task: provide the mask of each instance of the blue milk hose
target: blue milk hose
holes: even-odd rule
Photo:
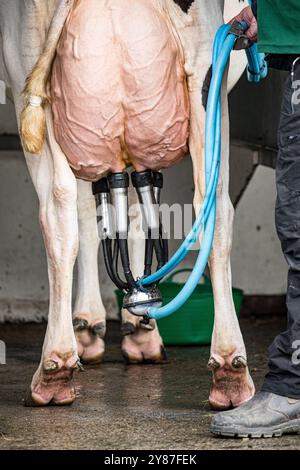
[[[163,277],[174,269],[184,258],[199,236],[205,224],[202,244],[193,270],[185,285],[177,296],[166,305],[160,308],[150,307],[147,312],[148,318],[160,319],[172,314],[186,302],[198,284],[204,272],[213,243],[216,217],[216,191],[220,168],[221,146],[221,107],[220,92],[224,74],[230,54],[237,39],[236,35],[229,33],[231,25],[223,25],[218,31],[214,42],[212,63],[213,71],[208,100],[206,117],[205,138],[205,169],[206,195],[200,212],[187,238],[166,265],[154,274],[140,280],[142,286],[150,285]],[[247,50],[248,63],[248,78],[257,81],[266,74],[266,68],[264,62],[263,55],[257,53],[256,46],[253,46]]]
[[[157,272],[145,278],[140,279],[142,286],[146,286],[158,281],[164,277],[177,267],[178,264],[184,259],[188,252],[196,242],[200,234],[204,224],[207,220],[212,207],[216,187],[217,187],[218,178],[219,174],[218,169],[220,162],[219,158],[214,158],[212,164],[211,175],[206,193],[208,196],[204,199],[202,207],[200,212],[191,230],[185,240],[177,251],[167,263]],[[228,32],[229,27],[221,27],[218,31],[216,38],[216,43],[223,43]]]

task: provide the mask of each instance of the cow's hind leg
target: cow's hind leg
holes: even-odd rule
[[[216,409],[225,409],[233,406],[237,406],[250,399],[254,393],[254,386],[248,370],[246,351],[236,314],[232,296],[230,254],[232,241],[233,209],[228,193],[229,179],[229,139],[227,93],[223,85],[222,114],[222,159],[219,184],[217,192],[217,213],[214,243],[209,263],[214,294],[215,318],[211,349],[211,356],[207,364],[213,375],[213,382],[209,399],[211,406]],[[203,150],[204,142],[205,113],[201,103],[201,98],[197,91],[191,94],[192,111],[190,148],[194,166],[195,186],[195,206],[197,211],[202,203],[205,186],[204,179],[204,154]]]
[[[40,364],[33,378],[26,404],[41,406],[49,404],[62,405],[71,404],[75,398],[75,392],[72,382],[73,372],[78,366],[78,360],[77,347],[72,322],[72,290],[73,268],[78,249],[77,194],[77,187],[75,178],[63,154],[54,140],[51,125],[51,118],[48,114],[47,121],[49,132],[48,142],[45,147],[41,157],[26,155],[28,166],[40,201],[40,222],[43,234],[47,255],[50,293],[48,324]]]
[[[156,322],[152,319],[149,325],[145,325],[141,322],[141,318],[133,315],[123,308],[122,315],[122,332],[123,336],[122,347],[122,353],[126,361],[131,364],[144,363],[161,363],[166,362],[166,353],[163,344]],[[142,275],[144,268],[144,239],[142,235],[142,219],[135,191],[130,188],[129,192],[130,212],[130,221],[131,225],[129,241],[129,251],[132,271],[135,277]]]
[[[78,212],[79,234],[78,273],[78,278],[77,293],[73,315],[73,322],[78,348],[78,353],[83,363],[97,363],[101,362],[104,352],[104,339],[106,328],[106,312],[101,297],[100,292],[98,272],[98,258],[99,240],[97,226],[96,206],[95,199],[92,193],[91,183],[78,180]]]

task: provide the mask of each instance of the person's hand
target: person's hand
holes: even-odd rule
[[[256,19],[254,15],[250,6],[245,8],[240,12],[241,13],[228,22],[231,24],[236,21],[240,22],[245,21],[249,26],[249,27],[245,33],[245,34],[252,42],[256,42],[257,40],[258,28]]]

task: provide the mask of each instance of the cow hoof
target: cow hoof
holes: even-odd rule
[[[213,377],[213,382],[209,398],[209,403],[212,409],[219,410],[224,410],[239,406],[251,399],[254,396],[255,388],[247,366],[247,361],[245,357],[241,355],[231,355],[231,357],[223,358],[215,357],[211,357],[208,363],[208,368],[212,371]]]
[[[64,406],[72,404],[76,398],[75,389],[73,385],[73,373],[75,369],[78,369],[78,358],[71,353],[68,355],[62,355],[54,354],[55,357],[46,359],[40,367],[34,376],[31,387],[24,401],[24,406],[32,406],[36,407],[40,406],[55,405]]]
[[[91,326],[91,329],[94,334],[95,335],[102,339],[105,337],[106,331],[106,323],[104,322],[99,322]]]
[[[78,354],[83,364],[98,364],[102,362],[105,348],[103,337],[105,336],[106,326],[105,322],[101,322],[97,321],[90,324],[85,318],[77,317],[73,320],[74,330],[75,334],[77,343]]]
[[[134,333],[135,333],[136,329],[136,325],[130,322],[124,322],[121,327],[121,333],[123,337],[128,336],[126,335],[130,335]]]
[[[222,366],[221,365],[214,357],[211,357],[208,362],[207,367],[209,370],[213,371],[218,369]]]
[[[232,367],[235,369],[243,369],[243,368],[247,367],[247,361],[245,357],[241,356],[236,356],[232,361]]]
[[[87,320],[80,318],[75,318],[73,321],[73,326],[75,334],[76,332],[85,330],[89,328],[89,326]]]
[[[122,346],[122,353],[125,360],[128,364],[161,364],[167,362],[167,355],[160,335],[157,326],[155,325],[150,329],[146,329],[141,325],[136,325],[125,323],[122,326],[123,339]]]

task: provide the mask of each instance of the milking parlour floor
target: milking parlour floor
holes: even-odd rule
[[[209,347],[168,347],[169,364],[161,365],[126,366],[121,358],[119,324],[115,322],[108,322],[107,347],[104,363],[100,366],[86,367],[84,372],[76,373],[75,380],[79,395],[76,402],[70,407],[27,408],[22,405],[22,401],[39,360],[46,325],[0,325],[0,339],[6,342],[7,350],[7,366],[0,365],[0,449],[162,449],[172,450],[201,449],[291,449],[300,448],[300,440],[298,435],[284,437],[280,439],[252,440],[247,439],[239,440],[216,438],[209,433],[209,425],[212,413],[207,405],[210,383],[210,374],[206,369]],[[266,317],[261,319],[243,319],[241,324],[247,346],[251,372],[257,386],[261,383],[266,365],[267,347],[271,340],[284,326],[282,319]]]

